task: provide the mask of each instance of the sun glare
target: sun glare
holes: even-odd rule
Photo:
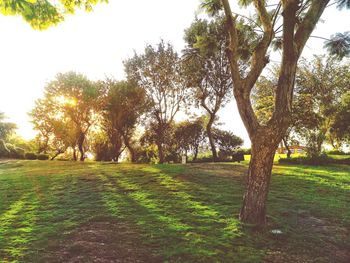
[[[75,99],[64,97],[66,96],[60,95],[62,96],[56,97],[56,101],[61,104],[64,105],[66,105],[75,106],[77,103]]]

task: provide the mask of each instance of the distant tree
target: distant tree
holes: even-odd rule
[[[123,143],[130,153],[130,158],[132,162],[136,162],[135,150],[133,146],[133,137],[135,129],[141,117],[148,108],[149,105],[146,98],[146,94],[144,89],[139,87],[135,82],[129,81],[117,81],[108,79],[100,83],[105,89],[106,94],[101,111],[102,119],[101,124],[103,129],[109,138],[109,142],[114,145],[115,153],[114,159],[118,159],[119,155],[121,154],[122,144]]]
[[[14,132],[17,127],[16,124],[8,122],[5,122],[6,117],[4,113],[0,112],[0,140],[4,140],[10,135]]]
[[[116,139],[112,138],[112,141],[111,139],[111,135],[107,135],[105,130],[101,132],[95,133],[92,137],[92,149],[95,155],[95,160],[98,161],[118,161],[120,155],[121,155],[125,148],[122,144],[122,140],[120,136]]]
[[[292,140],[295,134],[306,146],[307,154],[311,156],[320,155],[323,143],[327,140],[335,148],[340,148],[340,142],[330,128],[336,113],[339,106],[341,96],[348,88],[350,84],[350,74],[349,65],[341,63],[333,57],[315,56],[313,60],[309,61],[303,59],[299,65],[296,76],[296,86],[294,90],[294,97],[290,125],[282,139],[290,157],[291,152],[288,145]],[[253,106],[258,120],[262,125],[267,125],[274,111],[274,104],[278,72],[277,68],[273,68],[269,77],[262,77],[256,84],[253,90],[252,97]]]
[[[30,112],[35,129],[39,130],[44,139],[44,149],[51,135],[56,140],[55,145],[60,146],[56,151],[61,151],[65,148],[72,147],[73,151],[73,158],[77,160],[76,151],[76,146],[80,153],[80,161],[84,161],[85,157],[85,151],[86,145],[84,144],[89,130],[97,121],[97,112],[99,112],[101,105],[101,90],[92,82],[83,75],[72,72],[62,74],[58,74],[55,80],[49,82],[45,88],[45,94],[43,99],[38,100],[35,107],[31,113]]]
[[[232,156],[235,151],[243,144],[243,140],[239,137],[235,135],[231,132],[230,131],[226,131],[215,128],[213,131],[215,144],[219,151],[219,154],[220,158],[227,159],[227,158]]]
[[[350,144],[350,93],[349,91],[345,93],[344,93],[339,107],[335,115],[334,121],[331,125],[331,130],[332,132],[338,140],[342,141],[349,146]]]
[[[176,124],[175,132],[174,136],[179,149],[187,156],[188,152],[193,152],[193,161],[196,161],[198,154],[200,145],[205,141],[206,135],[204,128],[204,121],[202,116],[192,121],[190,120],[183,121]]]
[[[167,128],[164,132],[163,135],[165,139],[162,144],[163,162],[168,161],[174,161],[174,162],[178,161],[180,157],[181,151],[179,144],[175,135],[176,125],[174,121],[167,124]],[[157,158],[156,161],[160,163],[160,158],[159,154],[160,154],[158,146],[159,136],[158,131],[159,133],[158,123],[154,122],[150,122],[147,126],[145,131],[142,135],[140,139],[140,144],[142,148],[153,149],[155,145],[157,149],[157,155],[152,153],[152,157]]]
[[[58,102],[55,96],[46,96],[45,98],[36,100],[34,109],[29,114],[32,123],[35,130],[39,132],[35,139],[38,154],[42,153],[51,155],[51,160],[55,159],[58,155],[63,154],[69,148],[71,148],[73,152],[73,160],[77,160],[76,149],[77,145],[77,141],[76,141],[78,130],[75,124],[71,120],[71,119],[64,116],[60,109],[62,101]]]
[[[150,118],[149,125],[155,135],[154,139],[158,149],[159,162],[163,163],[165,159],[164,150],[164,145],[169,138],[165,135],[184,101],[186,94],[186,88],[180,59],[177,53],[173,49],[173,45],[164,43],[162,40],[155,48],[150,45],[146,46],[144,54],[139,55],[135,53],[134,57],[124,61],[125,69],[128,80],[133,81],[145,91],[147,99],[150,103]]]
[[[217,161],[217,153],[213,137],[212,130],[213,124],[218,118],[217,114],[220,109],[228,103],[232,96],[232,84],[229,61],[226,55],[227,39],[227,35],[225,31],[224,19],[218,19],[209,21],[196,18],[189,28],[185,30],[185,40],[187,45],[184,51],[184,58],[185,72],[188,86],[192,89],[191,96],[196,106],[200,106],[205,110],[209,117],[206,127],[206,131],[211,149],[214,161]]]
[[[56,1],[44,0],[0,0],[0,13],[4,15],[18,15],[22,16],[24,20],[30,24],[33,28],[42,30],[63,21],[67,14],[74,14],[77,8],[85,9],[87,11],[91,11],[93,6],[94,5],[100,2],[107,2],[107,0],[79,0],[75,1],[69,0],[60,0]]]
[[[296,77],[295,97],[293,106],[294,122],[295,129],[299,136],[304,139],[307,146],[308,154],[312,156],[321,154],[322,145],[326,140],[332,144],[334,148],[338,148],[340,143],[332,131],[331,127],[339,107],[342,95],[349,90],[350,82],[350,75],[349,64],[343,64],[338,62],[335,58],[318,56],[311,61],[302,60],[299,65]]]

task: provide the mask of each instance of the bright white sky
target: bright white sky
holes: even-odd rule
[[[183,35],[184,29],[190,25],[198,8],[199,0],[130,0],[126,1],[118,0],[110,0],[108,4],[97,5],[92,13],[79,12],[75,15],[67,17],[66,21],[45,31],[35,31],[19,17],[10,17],[0,16],[0,73],[0,112],[5,112],[10,121],[14,122],[19,126],[18,133],[28,139],[34,137],[35,133],[32,129],[27,113],[33,108],[35,100],[43,95],[44,84],[53,79],[57,72],[64,72],[72,70],[83,73],[93,80],[110,76],[120,80],[124,77],[122,61],[133,55],[133,49],[141,53],[147,43],[154,44],[158,43],[161,38],[172,43],[179,52],[184,48]],[[323,17],[325,23],[319,24],[316,35],[327,37],[336,32],[350,31],[349,11],[338,12],[335,8],[328,8]],[[230,130],[245,140],[245,146],[251,145],[234,103],[229,103],[220,113],[220,122],[226,123],[221,127]],[[315,39],[310,41],[305,49],[304,54],[308,56],[316,52],[320,53],[323,42]]]

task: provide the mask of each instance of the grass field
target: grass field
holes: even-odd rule
[[[49,161],[11,161],[0,163],[0,262],[345,262],[350,262],[350,240],[349,236],[350,216],[350,167],[341,165],[328,167],[290,166],[275,165],[273,172],[268,210],[268,225],[266,230],[256,230],[248,226],[242,226],[237,219],[241,204],[247,165],[243,164],[144,165],[84,163]]]

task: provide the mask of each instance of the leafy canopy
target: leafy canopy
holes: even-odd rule
[[[94,5],[100,2],[106,2],[109,0],[50,0],[0,0],[0,14],[7,15],[22,16],[24,20],[30,24],[34,29],[38,29],[42,30],[63,21],[67,14],[74,14],[77,9],[83,9],[87,11],[91,11]]]

